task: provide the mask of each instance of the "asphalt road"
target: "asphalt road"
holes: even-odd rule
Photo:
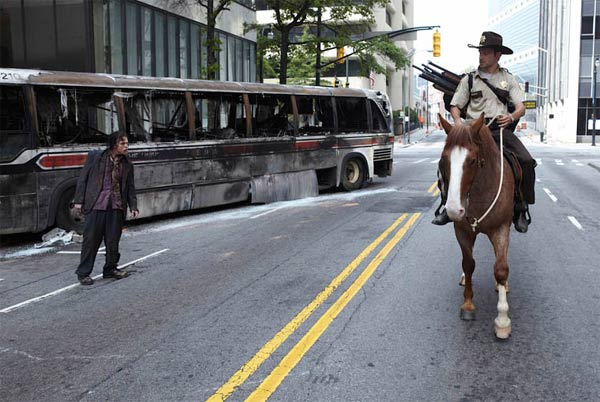
[[[366,189],[351,193],[329,193],[316,198],[261,206],[244,206],[166,219],[157,219],[130,226],[121,241],[122,262],[133,275],[121,281],[99,279],[94,286],[80,287],[73,272],[78,260],[79,244],[55,247],[43,254],[28,255],[29,242],[2,248],[0,263],[0,401],[201,401],[206,400],[341,401],[600,401],[600,349],[596,340],[600,327],[599,257],[600,229],[597,208],[600,197],[600,152],[588,146],[556,146],[526,143],[538,161],[537,203],[532,207],[533,223],[527,235],[511,230],[509,314],[512,320],[512,337],[505,342],[496,341],[493,330],[497,299],[494,288],[492,247],[484,236],[476,242],[474,286],[477,320],[462,322],[458,313],[462,300],[460,251],[451,226],[437,227],[429,223],[438,200],[432,188],[444,134],[436,132],[411,146],[396,148],[393,177],[375,180]],[[102,254],[93,274],[101,273]]]

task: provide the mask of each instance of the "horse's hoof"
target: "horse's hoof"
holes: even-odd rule
[[[464,321],[474,321],[475,319],[475,311],[465,310],[461,309],[460,312],[460,319]]]
[[[498,339],[505,340],[509,338],[511,332],[511,328],[510,326],[506,327],[498,327],[496,324],[495,329],[495,335]]]

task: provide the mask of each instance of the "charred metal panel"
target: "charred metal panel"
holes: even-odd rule
[[[315,170],[276,174],[270,174],[259,177],[253,178],[251,185],[252,199],[252,203],[269,203],[273,202],[291,200],[314,196],[318,196],[318,189],[317,176]]]
[[[140,212],[140,217],[145,217],[168,213],[183,211],[191,209],[192,190],[192,186],[181,186],[164,189],[159,189],[155,188],[147,192],[141,191],[137,191],[138,208]]]
[[[11,175],[0,175],[0,233],[6,234],[33,231],[37,230],[37,209],[36,178],[34,174],[30,173],[22,173]]]
[[[215,184],[209,185],[194,186],[193,191],[193,199],[192,208],[200,208],[233,203],[246,201],[249,197],[250,191],[250,181],[242,181],[240,182]]]
[[[5,196],[3,192],[0,198],[0,227],[0,233],[7,234],[34,231],[37,229],[37,210],[36,205],[37,197],[35,193],[17,195]],[[26,211],[27,213],[20,213],[20,211]]]

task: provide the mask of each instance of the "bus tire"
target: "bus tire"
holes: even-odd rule
[[[74,231],[80,234],[83,234],[84,222],[84,216],[73,208],[72,203],[75,191],[75,188],[69,188],[60,195],[56,217],[56,222],[57,226],[67,231]]]
[[[345,160],[341,173],[341,177],[340,184],[342,189],[346,191],[351,191],[359,189],[363,186],[365,179],[366,174],[365,169],[365,165],[361,158],[355,157],[351,157]]]

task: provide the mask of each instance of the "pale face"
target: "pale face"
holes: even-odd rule
[[[493,72],[498,63],[502,52],[496,51],[492,48],[483,48],[479,50],[479,67],[482,71],[489,72]]]
[[[123,156],[127,155],[128,151],[128,147],[129,143],[127,137],[121,137],[117,142],[117,143],[113,149],[113,154],[116,156]]]

